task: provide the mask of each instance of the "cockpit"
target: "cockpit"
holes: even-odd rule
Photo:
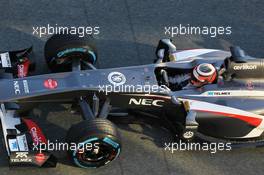
[[[165,85],[173,91],[182,90],[192,88],[198,88],[208,84],[217,84],[219,80],[224,81],[231,81],[234,79],[261,78],[264,79],[264,59],[258,59],[245,55],[244,51],[238,47],[230,47],[231,56],[226,57],[224,54],[215,58],[213,57],[208,58],[206,57],[202,58],[198,57],[195,57],[191,59],[181,61],[177,61],[177,57],[173,56],[176,60],[172,61],[168,58],[166,59],[162,59],[155,70],[155,72],[159,85]],[[160,57],[162,55],[158,52]],[[162,62],[166,60],[169,62]],[[170,55],[166,54],[162,56]]]

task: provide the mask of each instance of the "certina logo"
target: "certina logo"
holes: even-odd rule
[[[124,76],[125,75],[119,72],[112,72],[110,73],[109,73],[108,77],[108,81],[112,84],[116,86],[123,85],[126,81],[126,77]]]
[[[146,99],[143,98],[139,99],[138,99],[132,98],[129,100],[129,104],[140,105],[149,106],[153,106],[151,105],[160,107],[164,106],[161,104],[165,102],[166,101],[162,100]]]
[[[257,65],[252,65],[244,64],[240,66],[237,65],[232,68],[235,70],[252,70],[257,69]]]

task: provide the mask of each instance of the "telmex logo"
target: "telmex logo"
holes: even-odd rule
[[[164,100],[160,100],[146,99],[138,99],[138,100],[134,98],[132,98],[129,100],[129,104],[140,105],[149,106],[153,106],[151,105],[160,107],[164,106],[163,105],[159,103],[163,103],[165,102]]]
[[[232,93],[228,92],[208,92],[208,95],[230,95]]]
[[[238,66],[238,65],[233,67],[234,70],[252,70],[257,69],[257,65],[252,65],[244,64],[240,66]]]
[[[27,158],[28,152],[17,152],[16,154],[16,158]]]
[[[14,163],[24,162],[25,163],[32,162],[32,158],[28,157],[28,152],[17,152],[15,158],[11,158],[10,161]]]

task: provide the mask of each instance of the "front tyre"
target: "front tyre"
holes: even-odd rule
[[[79,167],[86,168],[94,167],[95,168],[106,165],[107,164],[115,159],[119,156],[121,149],[121,145],[120,140],[118,136],[117,130],[114,124],[108,120],[104,119],[97,118],[92,120],[86,120],[72,126],[69,130],[67,136],[67,141],[70,145],[74,144],[77,145],[77,149],[69,151],[70,157],[74,164]]]
[[[52,72],[63,72],[72,71],[72,64],[74,59],[79,59],[81,64],[81,68],[82,70],[86,69],[86,64],[91,64],[95,66],[96,66],[97,62],[97,53],[95,44],[93,39],[92,36],[79,37],[78,35],[66,34],[55,34],[48,39],[45,45],[44,52],[46,61],[49,67]]]

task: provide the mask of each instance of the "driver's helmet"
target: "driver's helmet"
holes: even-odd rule
[[[211,64],[207,63],[204,63],[197,66],[193,69],[191,83],[195,86],[199,87],[205,85],[205,84],[209,84],[214,82],[217,76],[217,72],[215,67]]]

